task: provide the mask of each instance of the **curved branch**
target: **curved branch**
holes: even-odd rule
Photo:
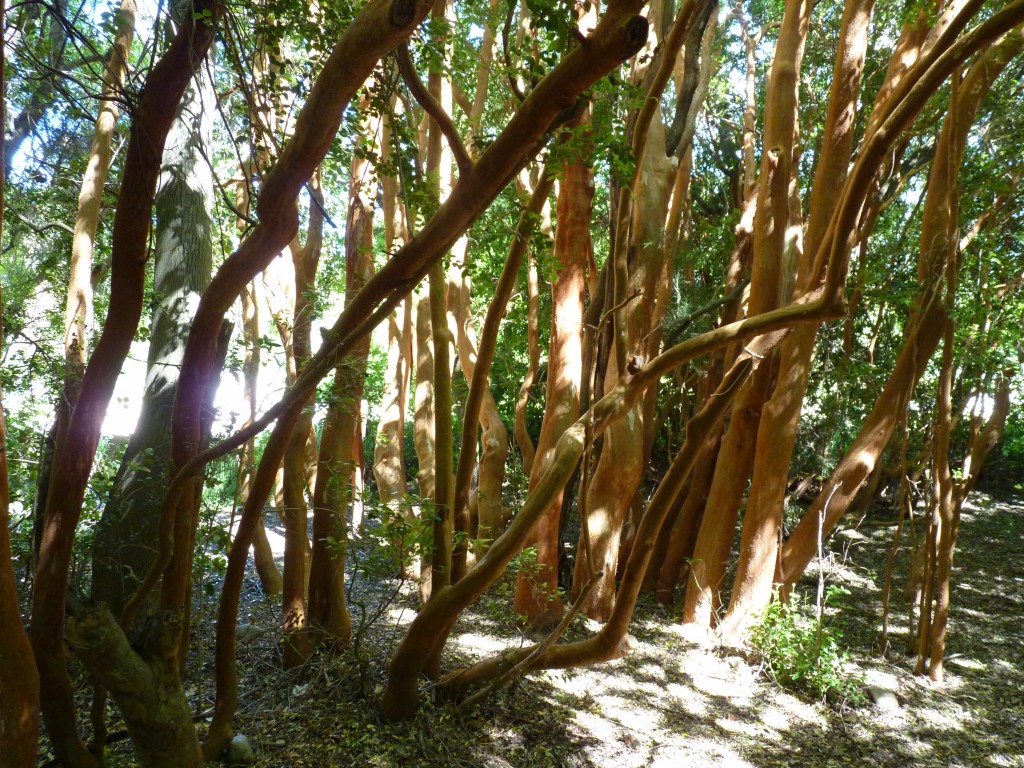
[[[399,71],[416,101],[421,105],[426,113],[435,121],[448,142],[458,167],[460,177],[468,175],[472,168],[472,161],[450,116],[437,101],[420,79],[413,64],[407,42],[396,48],[395,53]]]

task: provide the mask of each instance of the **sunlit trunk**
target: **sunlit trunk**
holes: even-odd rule
[[[553,257],[558,271],[552,287],[552,311],[544,417],[536,449],[530,480],[531,493],[551,463],[555,446],[563,433],[578,418],[582,351],[582,329],[585,276],[591,248],[590,228],[594,190],[593,176],[588,157],[582,156],[564,161],[557,199],[555,238]],[[558,535],[562,496],[561,491],[555,495],[525,544],[536,548],[536,561],[520,572],[516,587],[515,608],[532,626],[554,626],[561,617],[562,603],[557,591]]]
[[[822,486],[822,490],[782,548],[783,579],[788,586],[796,582],[816,553],[819,530],[827,537],[847,511],[859,487],[874,468],[916,384],[942,337],[947,319],[941,296],[941,288],[948,251],[958,244],[954,199],[956,191],[955,178],[964,154],[968,133],[983,98],[1011,58],[1024,47],[1024,35],[1016,29],[986,50],[965,76],[958,90],[956,116],[948,114],[938,141],[924,205],[917,278],[921,287],[914,312],[907,324],[902,348],[887,382],[849,449]]]
[[[734,640],[744,631],[749,617],[769,602],[775,574],[783,512],[783,502],[799,417],[810,368],[817,328],[810,324],[796,329],[780,346],[780,368],[774,392],[765,405],[757,432],[750,491],[740,544],[740,557],[723,633]],[[813,280],[814,260],[843,187],[855,137],[855,116],[874,0],[859,0],[846,5],[837,49],[824,136],[812,189],[810,220],[805,238],[805,256],[798,273],[798,292],[808,289]]]

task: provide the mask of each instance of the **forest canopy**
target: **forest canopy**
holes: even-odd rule
[[[442,0],[109,2],[26,1],[5,7],[0,377],[0,751],[12,766],[36,765],[40,733],[60,766],[99,767],[111,716],[124,725],[141,766],[195,766],[222,756],[231,742],[240,692],[235,654],[249,581],[279,612],[280,665],[299,668],[317,654],[345,655],[367,621],[364,597],[354,624],[350,602],[358,580],[395,581],[417,611],[390,653],[378,701],[388,719],[414,717],[427,679],[434,696],[467,705],[535,670],[590,666],[625,655],[636,602],[648,592],[693,633],[740,646],[789,598],[842,521],[886,515],[894,527],[879,628],[884,649],[893,583],[903,584],[920,618],[908,632],[918,674],[942,681],[955,551],[963,504],[981,479],[1017,478],[1024,463],[1021,378],[1024,262],[1024,56],[1024,0],[666,1]],[[455,621],[503,583],[501,598],[533,640],[470,663],[444,655]],[[211,665],[190,654],[203,622],[217,635]],[[565,633],[579,615],[597,622],[586,636]],[[215,617],[195,612],[201,595],[215,600]]]

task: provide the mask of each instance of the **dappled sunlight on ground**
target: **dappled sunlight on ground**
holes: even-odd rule
[[[834,537],[823,568],[827,582],[848,589],[825,612],[844,634],[843,644],[851,653],[850,669],[863,677],[865,685],[893,694],[876,705],[865,700],[840,710],[785,692],[763,677],[750,658],[689,636],[662,607],[643,602],[633,629],[633,652],[628,657],[596,668],[541,673],[522,685],[550,686],[550,697],[576,710],[569,731],[578,737],[589,765],[600,766],[827,766],[1024,766],[1024,734],[1018,721],[1024,712],[1024,640],[1020,631],[1024,605],[1020,574],[1024,556],[1024,510],[982,498],[965,517],[955,565],[957,579],[952,598],[945,683],[938,685],[912,674],[914,658],[902,653],[908,623],[900,597],[907,553],[899,555],[890,624],[890,650],[884,659],[874,650],[880,624],[882,575],[893,528],[887,525],[866,526]],[[477,632],[467,631],[457,638],[457,653],[475,657],[492,654]],[[581,636],[594,629],[591,622],[577,620],[574,630]],[[502,622],[481,615],[476,618],[501,633]],[[817,579],[818,565],[807,569]]]
[[[832,538],[824,563],[811,565],[805,592],[814,596],[820,571],[829,584],[845,587],[824,612],[850,652],[849,670],[863,676],[864,684],[888,694],[875,705],[865,700],[838,710],[783,690],[767,678],[749,651],[723,648],[675,622],[680,613],[643,597],[632,630],[630,656],[594,668],[538,672],[488,697],[467,714],[433,701],[432,684],[423,681],[424,705],[412,723],[388,724],[377,707],[390,655],[416,611],[416,587],[411,581],[363,576],[348,584],[356,632],[353,646],[342,658],[321,654],[300,670],[282,671],[278,647],[279,602],[262,597],[254,573],[248,573],[239,630],[240,700],[237,730],[250,736],[264,766],[374,765],[391,768],[469,766],[496,768],[747,768],[861,766],[910,766],[926,768],[1024,768],[1024,505],[980,498],[961,526],[950,615],[945,682],[939,686],[912,674],[914,658],[904,654],[908,617],[900,599],[907,550],[898,555],[887,655],[876,651],[881,611],[881,583],[893,528],[884,518]],[[515,579],[510,573],[456,623],[443,665],[447,671],[538,640],[520,628],[511,605]],[[211,623],[216,602],[199,604],[194,636],[195,668],[209,668],[213,639]],[[207,676],[185,682],[196,711],[208,713],[214,694]],[[600,626],[578,617],[561,642],[589,637]],[[383,617],[374,625],[360,623],[360,605]],[[268,534],[281,535],[279,521],[267,514]],[[125,766],[114,749],[109,766]]]

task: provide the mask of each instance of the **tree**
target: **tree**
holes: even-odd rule
[[[156,218],[153,291],[156,299],[152,315],[145,391],[139,423],[126,449],[114,482],[114,489],[99,521],[93,553],[92,599],[105,602],[115,614],[120,612],[157,555],[151,544],[159,538],[157,517],[153,514],[167,486],[170,442],[170,418],[176,380],[190,321],[190,310],[209,283],[212,266],[212,234],[213,182],[209,160],[214,106],[211,77],[201,69],[187,88],[168,136],[154,206]]]
[[[915,474],[928,480],[930,527],[921,554],[919,668],[941,678],[959,510],[1007,421],[1019,345],[1018,183],[998,184],[999,164],[1020,154],[1008,126],[1024,2],[993,10],[973,0],[926,13],[883,2],[740,4],[612,0],[606,8],[468,1],[372,0],[358,9],[278,2],[230,10],[211,0],[182,15],[174,40],[131,41],[131,4],[122,5],[110,63],[96,76],[101,122],[92,119],[89,82],[48,77],[33,95],[24,66],[11,67],[18,105],[55,102],[35,143],[85,166],[79,236],[71,256],[45,221],[76,210],[64,186],[16,169],[4,253],[5,331],[56,359],[3,367],[14,450],[25,452],[29,406],[44,397],[56,415],[47,473],[0,465],[0,593],[3,700],[0,723],[26,764],[34,748],[37,701],[60,764],[98,766],[106,733],[99,717],[88,748],[81,734],[64,644],[120,709],[142,765],[196,765],[220,758],[231,739],[239,697],[235,642],[251,547],[268,596],[280,589],[282,664],[294,667],[353,642],[347,592],[367,571],[348,555],[373,550],[389,568],[420,579],[421,606],[391,657],[381,704],[392,719],[414,714],[425,675],[441,696],[475,700],[533,670],[589,665],[622,656],[640,590],[670,601],[678,582],[688,583],[684,620],[739,643],[756,612],[792,589],[840,518]],[[230,539],[224,572],[205,582],[217,595],[214,716],[201,744],[182,679],[188,656],[195,573],[218,555],[198,525],[202,510]],[[534,644],[448,670],[443,653],[457,620],[513,567],[516,613],[545,634]],[[142,419],[126,450],[102,441],[104,416],[149,298],[153,311]],[[37,564],[13,563],[7,489],[40,508]],[[213,426],[213,405],[222,367],[242,368],[241,428]],[[196,139],[204,121],[186,117],[215,32],[223,43],[202,116],[218,118],[210,138]],[[286,538],[281,580],[262,523],[276,485]],[[32,572],[31,649],[20,621],[15,567]],[[794,475],[816,498],[791,531],[788,492]],[[169,180],[175,163],[205,181],[203,194],[186,200]],[[373,486],[365,482],[363,424],[377,421]],[[44,301],[70,284],[66,324],[48,316]],[[603,624],[580,640],[561,639],[580,612]],[[261,337],[256,286],[264,287],[275,331]],[[95,48],[101,31],[63,23],[69,38]],[[125,105],[127,143],[116,153],[116,106]],[[739,567],[730,592],[725,576],[737,532]],[[149,226],[156,213],[152,283],[147,274]],[[15,23],[17,52],[39,43]],[[94,341],[86,318],[92,302],[102,330]],[[38,266],[40,288],[13,278]],[[900,421],[903,445],[889,448]],[[177,135],[193,137],[186,157]]]

